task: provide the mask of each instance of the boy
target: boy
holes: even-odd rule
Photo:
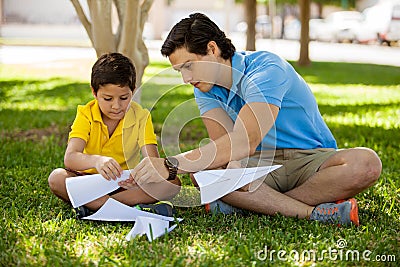
[[[98,173],[108,180],[120,177],[124,169],[134,168],[139,163],[141,151],[143,157],[159,157],[156,138],[153,128],[150,113],[132,100],[136,79],[136,70],[130,59],[119,53],[109,53],[101,56],[92,67],[91,82],[91,89],[95,99],[83,106],[78,106],[76,117],[69,134],[69,139],[64,158],[65,168],[55,169],[50,175],[48,180],[51,191],[64,201],[69,202],[65,181],[70,177]],[[97,210],[111,197],[127,205],[131,206],[141,203],[153,203],[158,199],[166,199],[175,195],[180,182],[178,178],[169,183],[147,185],[145,190],[130,183],[131,179],[118,183],[122,188],[111,194],[103,196],[76,209],[79,218],[89,215],[90,210]]]

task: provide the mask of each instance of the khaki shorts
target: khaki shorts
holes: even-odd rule
[[[320,148],[318,149],[305,150],[295,149],[282,149],[274,151],[268,151],[256,152],[252,157],[241,160],[242,167],[270,166],[273,165],[283,165],[283,166],[268,174],[266,177],[262,178],[267,185],[276,190],[283,193],[288,191],[302,184],[306,181],[318,171],[320,167],[326,160],[337,152],[337,150],[330,148]]]

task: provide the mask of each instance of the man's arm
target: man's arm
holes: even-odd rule
[[[202,117],[203,122],[207,130],[210,139],[214,141],[226,134],[232,131],[234,126],[233,122],[226,112],[221,108],[216,108],[208,111],[203,114]]]
[[[244,105],[241,110],[231,132],[228,132],[214,141],[202,147],[176,156],[180,163],[180,168],[181,172],[194,172],[206,169],[214,169],[224,165],[231,161],[238,160],[253,154],[265,135],[266,135],[273,125],[279,112],[279,107],[262,102],[255,102]]]
[[[214,169],[226,165],[229,161],[238,160],[253,154],[263,138],[273,126],[279,111],[279,107],[263,102],[256,102],[247,104],[242,108],[234,125],[232,131],[228,132],[228,124],[222,128],[226,128],[224,135],[221,127],[211,131],[210,138],[217,138],[208,144],[197,149],[174,156],[179,160],[179,173],[186,173],[195,172],[206,169]],[[162,159],[148,157],[141,161],[138,166],[134,169],[134,176],[136,181],[142,183],[155,182],[159,182],[161,178],[165,179],[168,175],[168,172],[164,165],[164,160]],[[214,122],[206,121],[206,128],[211,127],[216,125],[219,120],[212,120]],[[221,126],[223,120],[220,120]]]

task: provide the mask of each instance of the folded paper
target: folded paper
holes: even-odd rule
[[[115,180],[109,180],[105,179],[102,175],[98,174],[89,175],[73,177],[66,179],[66,186],[68,195],[72,205],[75,208],[83,205],[107,194],[119,188],[118,182],[128,179],[130,174],[130,170],[124,170],[121,176]]]
[[[129,240],[128,241],[137,236],[141,236],[141,235],[145,234],[150,242],[168,232],[172,231],[177,225],[175,224],[170,227],[170,225],[169,227],[170,222],[165,220],[149,217],[145,217],[139,216],[137,218],[134,226],[128,234],[127,233],[126,240]]]
[[[201,202],[203,204],[210,203],[242,187],[258,179],[265,177],[269,173],[281,167],[281,165],[274,165],[272,166],[266,166],[250,168],[225,169],[221,170],[213,170],[201,171],[194,174],[195,179],[200,188]]]

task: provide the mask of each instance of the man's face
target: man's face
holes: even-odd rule
[[[118,121],[124,118],[126,112],[129,107],[132,97],[132,93],[131,89],[127,86],[121,87],[117,85],[111,84],[107,84],[99,87],[97,94],[94,94],[95,98],[98,100],[99,106],[103,116],[103,120],[107,119],[113,121]]]
[[[210,51],[207,55],[200,55],[188,52],[187,49],[182,47],[177,49],[169,56],[169,60],[171,63],[174,69],[181,73],[184,83],[189,83],[203,92],[208,92],[213,86],[216,82],[218,78],[218,74],[220,70],[220,65],[217,61],[215,54]]]

